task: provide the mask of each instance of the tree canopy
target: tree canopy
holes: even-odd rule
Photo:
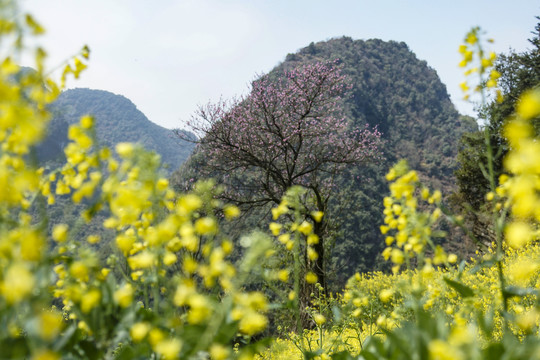
[[[294,185],[301,185],[323,195],[332,189],[333,176],[348,164],[361,163],[378,157],[379,131],[366,128],[350,129],[339,105],[340,96],[347,86],[345,80],[334,63],[318,63],[294,69],[286,73],[283,79],[276,80],[269,76],[264,76],[254,82],[249,96],[230,103],[211,104],[201,108],[191,123],[192,129],[200,135],[200,146],[206,155],[207,166],[211,171],[223,175],[219,178],[225,185],[231,199],[241,204],[278,203],[286,190]],[[248,170],[255,170],[248,182],[244,175]]]
[[[246,208],[272,203],[279,204],[286,191],[293,186],[300,185],[308,189],[312,198],[311,206],[306,205],[305,213],[306,219],[313,222],[319,242],[313,246],[319,256],[311,267],[321,283],[325,287],[324,253],[326,229],[328,222],[327,216],[321,221],[315,221],[311,211],[326,212],[329,201],[337,191],[335,180],[338,175],[348,165],[366,163],[380,158],[380,133],[365,126],[351,129],[344,115],[340,96],[349,87],[336,62],[332,61],[303,65],[286,71],[282,77],[265,75],[253,82],[249,95],[229,103],[223,102],[202,107],[190,123],[192,130],[200,136],[199,151],[205,154],[203,173],[217,177],[225,189],[224,198]]]

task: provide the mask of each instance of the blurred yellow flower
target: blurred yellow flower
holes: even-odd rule
[[[521,96],[520,100],[517,105],[516,112],[524,119],[528,120],[540,115],[540,90],[536,89],[537,90],[532,90],[525,93]]]
[[[215,343],[210,346],[210,350],[209,351],[211,360],[225,360],[229,358],[230,354],[230,349],[220,344]]]
[[[274,236],[278,236],[281,230],[282,226],[281,224],[273,222],[272,221],[269,225],[269,230],[270,228],[271,232]]]
[[[204,218],[197,219],[195,222],[194,227],[196,232],[201,235],[211,235],[216,233],[217,231],[217,223],[213,218],[207,217],[202,217]]]
[[[317,283],[318,279],[317,275],[312,272],[308,272],[305,277],[306,281],[311,284]]]
[[[132,143],[122,142],[123,143],[118,143],[115,148],[116,151],[119,156],[126,159],[132,157],[134,152],[135,147]]]
[[[313,318],[316,324],[319,326],[324,325],[322,324],[326,323],[326,317],[321,314],[318,313],[313,315]]]
[[[53,351],[44,349],[41,349],[34,353],[33,357],[32,355],[32,360],[60,360],[61,358],[59,354]]]
[[[55,225],[52,231],[52,238],[58,242],[65,242],[67,238],[68,230],[68,226],[65,224],[59,224]]]
[[[513,222],[506,226],[505,232],[505,236],[507,244],[514,249],[518,249],[528,243],[532,238],[533,233],[532,230],[528,224],[523,222]]]
[[[42,339],[49,341],[52,340],[59,334],[63,327],[63,321],[62,314],[54,310],[48,311],[42,311],[39,317],[39,333]]]
[[[133,324],[130,330],[130,335],[133,341],[135,342],[139,342],[143,340],[149,332],[151,330],[151,326],[149,323],[145,322],[138,322],[134,324]]]
[[[130,284],[126,284],[114,292],[114,299],[116,303],[120,306],[125,308],[126,307],[130,306],[133,300],[134,291],[131,285]]]
[[[268,322],[267,317],[255,311],[250,311],[244,315],[240,321],[239,326],[239,331],[244,334],[251,336],[256,334],[262,331],[266,328]]]
[[[223,211],[226,219],[230,220],[235,218],[239,216],[240,214],[240,209],[236,206],[232,205],[228,205],[224,207]]]
[[[101,294],[100,290],[96,289],[91,289],[91,290],[87,292],[82,296],[81,303],[81,310],[84,314],[89,312],[98,305],[101,299]]]
[[[308,235],[311,233],[312,233],[313,227],[314,226],[310,223],[306,221],[304,221],[299,225],[298,230],[298,231],[307,236]]]
[[[380,300],[384,303],[389,302],[392,298],[394,294],[394,291],[391,289],[384,289],[380,292],[379,296]]]
[[[169,339],[163,340],[158,342],[154,347],[155,352],[161,356],[165,360],[174,360],[179,358],[180,352],[182,347],[182,343],[180,339],[173,338],[175,339]]]
[[[324,214],[322,211],[313,211],[312,210],[311,215],[315,222],[321,222],[322,219]]]

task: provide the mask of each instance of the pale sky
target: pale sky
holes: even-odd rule
[[[89,67],[80,80],[69,82],[69,88],[84,87],[109,91],[129,98],[151,121],[167,128],[182,128],[199,105],[245,93],[251,80],[283,61],[286,55],[315,42],[343,36],[366,40],[372,38],[406,42],[417,57],[435,69],[451,95],[454,103],[460,112],[473,115],[472,106],[462,101],[458,84],[463,81],[462,70],[456,66],[460,59],[457,49],[467,31],[474,26],[481,26],[495,42],[491,48],[495,52],[507,52],[509,48],[519,51],[525,51],[540,12],[540,2],[535,0],[370,0],[98,0],[23,0],[21,5],[48,29],[41,41],[49,53],[48,66],[53,67],[78,52],[86,43],[91,49]]]

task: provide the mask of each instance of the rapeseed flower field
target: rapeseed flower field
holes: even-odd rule
[[[493,187],[488,194],[496,237],[493,244],[470,259],[459,259],[437,243],[433,227],[442,216],[463,227],[462,219],[445,212],[440,191],[427,189],[405,162],[399,162],[387,173],[391,195],[383,200],[384,223],[380,228],[387,246],[382,255],[391,265],[392,273],[376,272],[352,276],[342,294],[314,294],[309,304],[301,303],[299,295],[307,289],[317,289],[317,275],[302,268],[301,248],[309,261],[317,260],[315,226],[298,215],[302,188],[292,188],[273,211],[268,233],[252,233],[233,243],[221,229],[222,223],[240,216],[239,208],[215,199],[221,188],[211,181],[199,182],[192,193],[177,194],[160,174],[160,157],[133,144],[122,143],[111,149],[99,146],[93,117],[85,116],[68,130],[70,142],[65,148],[66,164],[60,169],[37,168],[31,149],[43,139],[50,116],[48,106],[72,78],[77,78],[86,67],[91,53],[86,47],[64,64],[59,82],[50,78],[44,66],[45,49],[27,47],[26,38],[40,36],[44,30],[31,15],[20,16],[15,2],[0,3],[0,34],[4,51],[0,60],[0,349],[0,359],[54,360],[59,359],[294,359],[540,359],[539,323],[540,319],[539,279],[540,261],[539,231],[540,213],[540,145],[530,122],[540,115],[540,89],[532,89],[521,97],[515,115],[504,128],[511,147],[504,163],[506,172],[496,186],[489,163],[487,169]],[[474,27],[460,49],[467,75],[480,75],[480,85],[461,84],[467,98],[474,94],[499,96],[493,53],[484,52],[481,31]],[[104,260],[95,247],[103,241],[98,233],[82,238],[74,237],[76,226],[83,226],[101,212],[108,214],[101,226],[114,234],[113,253]],[[47,223],[46,207],[62,197],[87,208],[75,225]],[[286,311],[295,326],[281,330],[282,338],[263,339],[275,309]],[[245,284],[252,273],[259,273],[269,288],[276,289],[274,298]],[[34,71],[23,71],[16,62],[22,52],[30,51],[35,58]],[[291,261],[268,268],[279,246]],[[242,246],[242,259],[233,261],[234,246]],[[319,223],[325,214],[317,212],[310,215]],[[307,318],[312,325],[309,329],[302,328]]]

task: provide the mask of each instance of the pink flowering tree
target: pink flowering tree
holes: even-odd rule
[[[279,203],[286,190],[295,185],[301,185],[310,191],[310,201],[306,202],[305,219],[313,222],[314,231],[321,241],[314,247],[320,257],[309,266],[317,276],[320,284],[325,288],[325,241],[329,220],[326,216],[318,223],[311,214],[315,211],[327,212],[330,198],[339,192],[335,185],[336,176],[348,166],[361,165],[379,158],[380,132],[366,128],[352,129],[343,115],[341,95],[349,88],[335,61],[307,65],[293,69],[280,77],[265,75],[253,82],[248,95],[230,102],[221,102],[201,107],[188,125],[199,138],[197,151],[202,152],[205,175],[217,178],[225,187],[224,198],[246,208]]]

